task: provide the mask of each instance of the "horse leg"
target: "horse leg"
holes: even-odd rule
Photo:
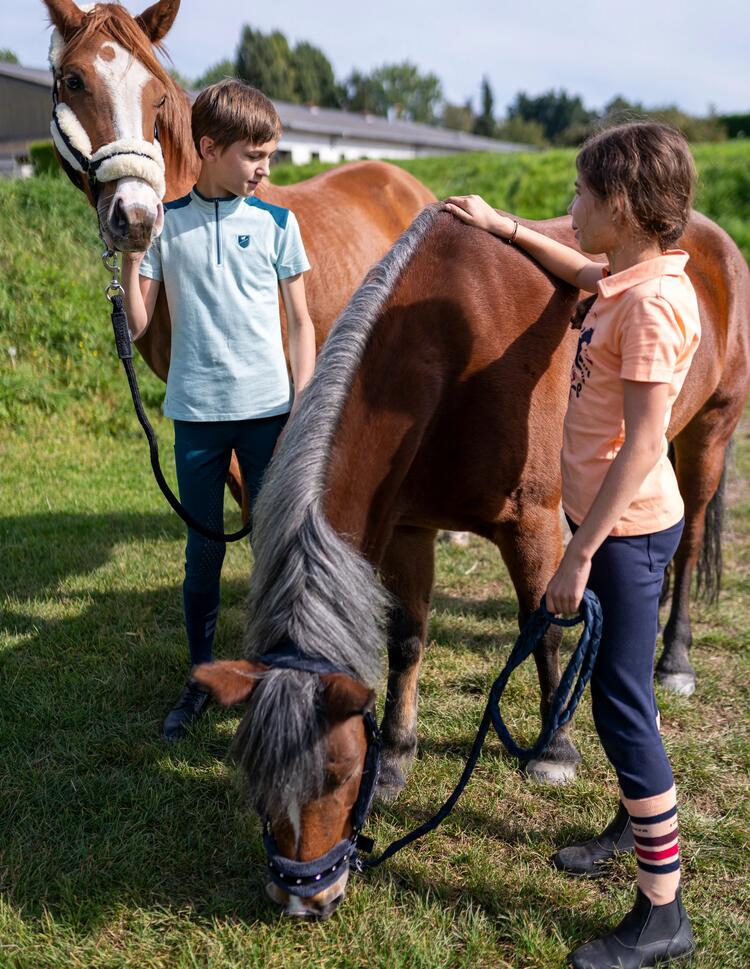
[[[418,677],[424,650],[430,601],[434,577],[434,553],[435,531],[408,527],[400,527],[395,530],[385,553],[381,568],[384,584],[394,598],[389,617],[388,644],[389,673],[382,729],[381,771],[376,795],[383,802],[393,801],[404,787],[406,777],[416,755],[417,733]]]
[[[523,627],[531,614],[539,605],[543,593],[559,562],[562,552],[562,545],[559,510],[537,507],[523,511],[516,520],[499,526],[493,538],[502,555],[515,588],[519,605],[519,628]],[[533,778],[549,784],[564,784],[575,778],[576,770],[581,757],[570,736],[567,724],[556,733],[543,755],[527,764],[526,771]],[[561,674],[559,659],[561,627],[551,626],[540,647],[534,654],[541,691],[540,710],[542,721],[546,720]]]
[[[721,506],[723,499],[721,485],[727,449],[736,421],[736,415],[728,413],[729,408],[715,409],[701,411],[673,441],[676,473],[685,508],[685,529],[673,562],[674,582],[670,614],[663,633],[664,648],[656,670],[656,680],[672,692],[691,695],[695,688],[695,672],[689,660],[689,651],[692,641],[689,605],[691,582],[706,539],[714,552],[713,561],[706,560],[708,593],[717,592],[720,576]],[[707,511],[712,503],[718,515],[711,515],[707,524]]]

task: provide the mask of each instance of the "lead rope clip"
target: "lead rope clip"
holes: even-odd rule
[[[112,277],[104,289],[104,294],[111,303],[116,296],[124,296],[125,292],[120,280],[121,270],[117,260],[117,253],[107,247],[102,254],[102,261],[106,269],[112,273]]]

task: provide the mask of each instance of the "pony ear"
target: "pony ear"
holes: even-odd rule
[[[144,11],[140,16],[136,17],[136,21],[153,44],[160,42],[166,35],[172,26],[180,6],[180,0],[159,0]]]
[[[73,0],[44,0],[53,24],[59,31],[66,43],[76,30],[80,27],[83,20],[86,15]]]
[[[231,705],[247,700],[258,681],[259,675],[267,668],[263,665],[243,660],[225,660],[197,665],[192,672],[193,679],[207,687],[221,705]]]
[[[324,685],[324,694],[326,702],[326,711],[330,721],[344,720],[352,716],[362,713],[374,704],[375,693],[366,686],[343,673],[334,673],[321,676],[321,680]]]

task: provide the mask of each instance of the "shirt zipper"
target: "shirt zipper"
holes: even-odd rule
[[[216,239],[217,255],[217,265],[221,266],[222,262],[221,239],[221,235],[219,213],[219,204],[218,200],[214,200],[215,212]]]

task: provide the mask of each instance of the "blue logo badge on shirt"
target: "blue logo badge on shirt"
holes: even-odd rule
[[[250,235],[238,235],[238,243],[240,247],[244,249],[248,248],[250,240]]]

